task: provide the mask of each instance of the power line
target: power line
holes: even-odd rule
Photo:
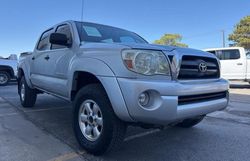
[[[217,34],[222,31],[220,30],[213,30],[215,31],[211,31],[198,34],[192,35],[191,36],[183,37],[183,40],[191,39],[201,37],[213,35]],[[233,29],[231,28],[227,28],[223,30],[225,31],[223,32],[227,31],[231,31]]]
[[[202,37],[213,34],[218,34],[218,31],[212,31],[214,32],[210,32],[202,33],[190,36],[184,37],[183,36],[183,40],[191,39],[199,37]]]

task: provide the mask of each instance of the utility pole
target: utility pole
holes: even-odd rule
[[[220,31],[222,32],[222,44],[224,48],[225,46],[225,30]]]

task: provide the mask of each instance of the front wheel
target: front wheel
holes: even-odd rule
[[[185,128],[189,128],[194,126],[201,122],[204,118],[206,116],[200,116],[198,117],[186,119],[179,123],[174,126]]]
[[[37,98],[37,94],[35,90],[30,88],[27,84],[25,79],[26,78],[22,77],[19,84],[18,88],[19,92],[18,92],[19,94],[21,103],[23,107],[29,108],[34,106]]]
[[[0,71],[0,86],[5,86],[9,83],[10,79],[10,77],[9,73],[4,71]]]
[[[98,84],[91,84],[93,85],[88,85],[84,87],[78,92],[74,102],[73,109],[74,107],[73,114],[73,124],[75,135],[79,143],[86,151],[95,155],[100,155],[108,151],[116,150],[121,144],[123,140],[126,130],[126,124],[117,118],[117,116],[115,115],[110,102],[102,86]]]

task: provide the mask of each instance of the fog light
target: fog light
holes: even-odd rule
[[[149,94],[146,92],[144,92],[140,94],[138,100],[139,98],[139,104],[142,106],[146,106],[149,102]]]

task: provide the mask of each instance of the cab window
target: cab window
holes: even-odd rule
[[[235,49],[231,50],[220,50],[216,52],[220,55],[220,58],[218,59],[222,60],[226,60],[239,59],[240,58],[240,54],[239,50]]]
[[[37,48],[37,50],[44,51],[45,50],[49,50],[51,45],[49,42],[49,37],[52,32],[53,29],[50,29],[46,31],[41,35]]]
[[[223,50],[211,51],[207,51],[215,55],[218,59],[223,60],[229,60],[238,59],[240,58],[240,54],[239,50],[235,49],[231,50]]]

